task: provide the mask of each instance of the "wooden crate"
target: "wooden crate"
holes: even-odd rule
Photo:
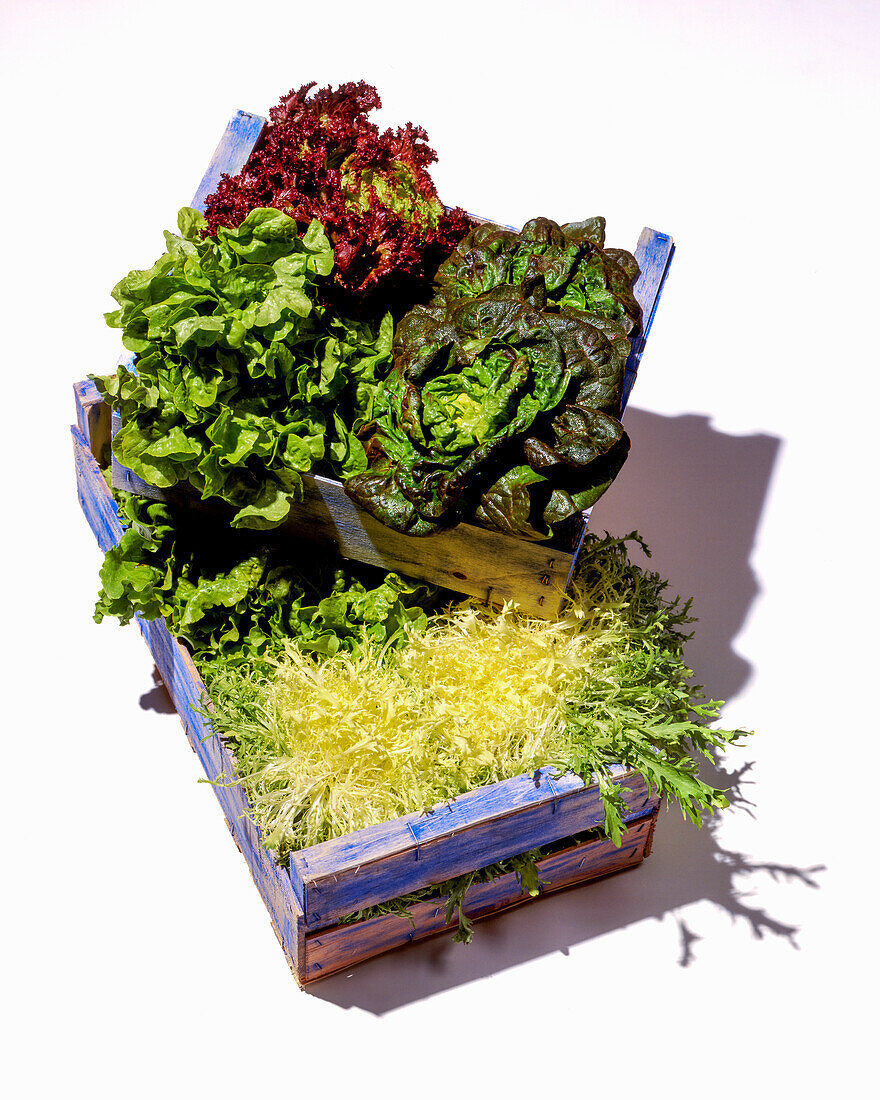
[[[138,624],[195,752],[210,780],[236,844],[246,860],[295,977],[301,986],[401,945],[448,930],[443,900],[412,906],[408,917],[387,915],[352,924],[340,924],[342,916],[542,845],[555,842],[601,825],[603,817],[597,786],[546,769],[470,792],[428,814],[412,814],[292,854],[288,868],[280,867],[251,819],[247,798],[238,780],[233,754],[201,713],[211,702],[189,652],[171,635],[163,622],[148,622],[138,617]],[[606,839],[567,846],[539,863],[543,895],[637,865],[649,854],[659,800],[647,790],[643,778],[620,769],[614,779],[624,790],[627,828],[619,849]],[[71,427],[79,501],[101,548],[106,551],[120,539],[122,531],[110,490],[97,458],[107,452],[110,422],[93,382],[76,384],[77,425]],[[475,921],[533,899],[523,893],[514,873],[470,888],[464,910]]]
[[[557,850],[538,864],[543,895],[638,865],[649,854],[659,804],[642,777],[618,768],[614,779],[624,792],[626,830],[619,848],[605,838],[579,843],[573,838],[603,823],[598,787],[548,769],[469,792],[427,814],[413,814],[292,854],[288,867],[280,867],[253,822],[231,751],[204,716],[211,703],[190,655],[161,622],[146,622],[138,615],[137,622],[189,738],[214,789],[229,828],[268,909],[274,929],[298,983],[304,985],[399,946],[448,930],[443,899],[412,905],[407,916],[385,915],[355,923],[340,923],[348,914],[552,842]],[[443,535],[415,540],[384,527],[352,503],[337,481],[306,476],[306,498],[288,527],[290,535],[329,548],[343,556],[430,581],[492,602],[514,598],[529,612],[553,618],[576,565],[588,512],[569,546],[532,543],[464,524]],[[107,551],[123,533],[101,463],[108,464],[112,418],[91,381],[75,385],[77,424],[72,429],[78,493],[84,513],[102,549]],[[643,311],[643,323],[627,363],[622,406],[626,406],[674,247],[670,236],[645,228],[635,251],[642,274],[634,289]],[[232,118],[191,204],[201,210],[223,172],[238,173],[259,140],[266,120],[243,111]],[[471,887],[464,902],[467,915],[475,921],[534,899],[523,892],[515,873]],[[113,486],[161,499],[165,496],[113,461]]]
[[[290,518],[277,531],[289,539],[317,546],[340,556],[433,583],[496,605],[512,599],[528,614],[551,619],[557,617],[576,569],[590,511],[585,511],[565,536],[546,542],[532,542],[462,522],[449,531],[418,539],[390,529],[356,505],[346,494],[340,481],[307,473],[303,479],[303,500],[293,507]],[[625,410],[675,247],[670,235],[645,227],[633,252],[642,273],[632,290],[644,314],[641,328],[633,339],[625,371],[621,416]],[[240,110],[230,121],[191,204],[203,212],[206,198],[215,190],[222,173],[237,174],[262,136],[265,119]],[[199,499],[179,489],[163,490],[149,485],[113,459],[112,486],[157,500]]]

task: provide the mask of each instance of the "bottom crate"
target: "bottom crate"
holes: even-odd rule
[[[603,816],[597,787],[547,769],[462,795],[438,812],[412,815],[295,853],[288,868],[281,867],[263,843],[242,787],[236,783],[235,759],[222,738],[214,735],[207,714],[211,702],[189,652],[171,635],[163,623],[138,620],[138,624],[191,743],[218,798],[228,826],[270,914],[272,924],[297,981],[302,986],[390,950],[454,928],[445,918],[446,902],[441,898],[412,905],[406,915],[386,914],[352,923],[340,922],[348,914],[551,843],[554,851],[538,863],[543,895],[638,865],[649,853],[660,802],[641,777],[620,769],[615,776],[626,804],[626,828],[619,848],[603,837],[579,843],[573,838],[601,824]],[[93,384],[76,385],[78,427],[72,429],[78,494],[82,509],[102,549],[107,550],[123,533],[108,484],[95,456],[104,454],[108,424]],[[478,920],[532,900],[512,871],[493,881],[471,885],[463,908],[470,920]]]

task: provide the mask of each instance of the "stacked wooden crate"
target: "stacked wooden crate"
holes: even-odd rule
[[[303,985],[393,948],[449,929],[443,899],[413,905],[406,916],[388,914],[352,923],[340,923],[348,914],[553,842],[555,851],[538,864],[543,895],[636,865],[649,854],[659,804],[642,777],[619,769],[615,777],[626,801],[626,830],[619,848],[608,839],[574,839],[604,822],[598,787],[548,769],[469,792],[429,813],[410,815],[293,853],[284,868],[264,846],[237,776],[235,758],[204,717],[211,703],[190,655],[161,622],[137,621],[191,742],[213,786],[231,832],[250,869],[296,979]],[[524,610],[552,619],[559,610],[563,592],[575,570],[588,515],[569,546],[529,543],[465,524],[430,539],[413,539],[385,528],[352,504],[337,481],[307,476],[305,500],[287,526],[287,536],[328,547],[335,553],[396,571],[490,601],[515,599]],[[103,550],[118,542],[123,532],[102,465],[108,464],[112,420],[92,382],[75,385],[77,424],[72,428],[78,491],[82,508]],[[634,251],[642,273],[634,289],[644,320],[627,364],[623,407],[630,393],[674,247],[669,236],[645,228]],[[235,173],[241,168],[261,135],[265,120],[240,111],[232,119],[192,203],[200,209],[224,172]],[[464,909],[472,920],[531,900],[513,873],[469,888]],[[112,485],[149,496],[165,496],[114,463]]]

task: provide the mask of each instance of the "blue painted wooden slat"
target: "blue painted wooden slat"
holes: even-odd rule
[[[552,769],[541,769],[534,777],[522,776],[469,792],[427,814],[411,814],[290,855],[290,877],[308,929],[327,926],[358,909],[425,886],[602,824],[605,820],[597,784],[586,788],[580,778],[572,774],[556,775]],[[658,800],[649,794],[644,778],[617,769],[615,782],[622,788],[629,810],[624,819],[631,822],[654,812]]]
[[[240,172],[259,140],[266,125],[266,119],[244,111],[238,111],[230,120],[190,205],[204,214],[206,200],[216,189],[223,174],[236,175]]]
[[[640,276],[632,290],[642,310],[642,322],[638,333],[632,340],[632,344],[625,371],[621,416],[625,410],[637,374],[644,349],[653,321],[674,252],[674,240],[667,234],[645,227],[641,233],[634,254],[640,270]]]
[[[148,622],[137,616],[137,622],[193,748],[196,752],[220,804],[229,827],[269,911],[275,931],[292,965],[296,968],[303,955],[304,923],[287,875],[277,864],[272,854],[263,847],[260,833],[251,819],[249,805],[242,787],[238,783],[234,759],[219,737],[213,736],[205,711],[210,705],[206,690],[187,650],[172,636],[163,621]],[[101,547],[105,551],[118,542],[123,530],[107,483],[91,452],[90,442],[76,426],[72,431],[79,500],[87,519]],[[79,421],[90,401],[98,395],[92,383],[80,383],[75,388]]]

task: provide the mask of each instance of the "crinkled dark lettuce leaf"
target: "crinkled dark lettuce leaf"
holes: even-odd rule
[[[439,271],[435,299],[410,311],[399,323],[394,338],[395,369],[375,393],[372,421],[363,430],[369,467],[349,479],[345,488],[358,503],[388,525],[414,535],[429,534],[467,518],[520,537],[546,539],[559,522],[594,503],[608,487],[624,462],[630,444],[619,420],[625,364],[640,313],[630,288],[639,271],[630,254],[603,248],[603,219],[560,226],[546,219],[534,219],[518,234],[487,224],[472,232]]]
[[[216,238],[203,238],[204,217],[186,207],[178,217],[180,236],[166,233],[167,251],[149,271],[132,271],[112,292],[121,308],[107,317],[109,325],[123,329],[125,347],[136,354],[136,368],[119,367],[116,376],[95,382],[123,419],[112,446],[117,459],[149,484],[164,488],[188,481],[204,498],[219,497],[236,507],[233,526],[266,530],[282,522],[301,493],[301,474],[315,469],[343,478],[366,469],[366,454],[354,428],[370,416],[375,385],[390,368],[393,324],[389,314],[379,325],[343,318],[318,303],[318,289],[333,269],[333,250],[319,222],[313,222],[302,237],[295,221],[276,209],[255,209],[235,228],[218,230]]]
[[[604,248],[605,218],[597,217],[560,226],[549,219],[537,218],[527,223],[519,233],[490,223],[480,225],[468,234],[438,271],[437,282],[458,297],[476,296],[504,284],[514,284],[538,276],[544,281],[548,300],[559,308],[576,309],[599,314],[618,322],[629,335],[638,327],[642,314],[632,292],[632,286],[640,274],[635,258],[625,250]]]

